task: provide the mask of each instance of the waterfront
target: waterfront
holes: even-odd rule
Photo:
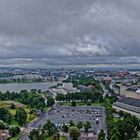
[[[9,91],[12,92],[20,92],[20,91],[25,89],[29,91],[29,90],[33,89],[37,89],[37,90],[41,89],[41,91],[47,91],[49,87],[51,87],[57,85],[57,82],[47,82],[45,83],[16,83],[4,84],[0,84],[0,91],[3,92]]]

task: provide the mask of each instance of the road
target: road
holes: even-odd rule
[[[44,94],[42,94],[42,98],[44,98],[45,102],[46,105],[47,103],[47,99]]]
[[[108,91],[104,85],[102,85],[104,84],[100,82],[100,84],[104,92],[103,94],[103,98],[105,98],[108,93]]]

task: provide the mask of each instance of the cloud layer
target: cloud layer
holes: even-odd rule
[[[75,65],[108,64],[140,64],[140,7],[139,9],[140,1],[138,0],[75,0],[11,0],[0,0],[0,66],[34,66],[39,67],[41,66],[46,67],[50,65]]]

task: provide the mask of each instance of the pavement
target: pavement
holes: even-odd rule
[[[80,121],[84,122],[89,121],[91,123],[91,127],[90,131],[98,133],[101,129],[106,129],[105,118],[105,111],[104,107],[100,107],[86,106],[78,106],[74,107],[66,106],[55,105],[52,109],[47,112],[43,114],[36,120],[29,124],[28,127],[33,128],[40,128],[38,127],[43,126],[48,119],[52,121],[56,126],[61,126],[62,123],[68,124],[70,120],[71,120],[76,123],[78,123]]]

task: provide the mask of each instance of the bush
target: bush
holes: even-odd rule
[[[14,137],[20,133],[20,128],[16,126],[17,127],[11,127],[9,130],[9,134],[13,137]]]
[[[71,106],[76,106],[76,102],[74,101],[72,101]]]

